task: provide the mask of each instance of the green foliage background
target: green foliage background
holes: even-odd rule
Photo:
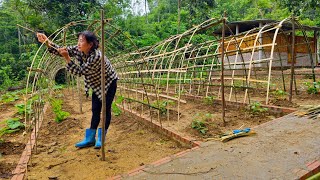
[[[136,15],[131,10],[131,0],[58,0],[54,1],[50,0],[2,0],[0,7],[0,90],[5,90],[10,87],[20,85],[25,82],[26,72],[26,67],[30,65],[33,57],[39,45],[36,41],[34,34],[18,28],[16,24],[20,24],[31,29],[44,31],[46,34],[50,34],[60,27],[72,21],[91,19],[100,19],[100,8],[105,9],[105,16],[113,19],[113,23],[125,32],[140,47],[148,46],[178,33],[178,31],[182,32],[203,21],[213,17],[220,18],[225,10],[228,16],[228,21],[233,21],[259,19],[271,19],[280,20],[290,16],[291,12],[298,16],[304,25],[320,26],[320,1],[316,0],[184,0],[180,0],[181,4],[180,13],[180,30],[178,27],[178,0],[140,0],[148,2],[149,12],[147,15]]]

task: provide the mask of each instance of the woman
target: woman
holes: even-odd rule
[[[95,34],[89,31],[83,31],[78,34],[78,42],[76,46],[60,47],[48,40],[47,36],[41,33],[37,33],[37,37],[39,42],[46,44],[50,53],[64,57],[67,64],[66,66],[68,71],[75,75],[80,76],[84,76],[85,88],[86,93],[88,97],[88,90],[91,88],[93,92],[92,95],[92,115],[91,124],[90,128],[86,129],[84,139],[80,142],[76,143],[75,146],[79,148],[94,146],[97,148],[101,148],[101,128],[98,129],[98,135],[97,142],[95,138],[96,133],[100,120],[100,116],[102,107],[101,74],[101,52],[98,48],[99,46],[99,42]],[[105,67],[106,71],[105,76],[106,84],[105,82],[106,110],[106,114],[105,130],[106,134],[111,120],[111,105],[115,95],[117,87],[117,81],[118,77],[109,60],[105,57]],[[78,66],[70,57],[74,57],[79,62]]]

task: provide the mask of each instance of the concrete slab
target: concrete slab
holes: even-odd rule
[[[312,166],[320,161],[320,121],[297,117],[292,114],[289,114],[270,123],[254,128],[258,135],[235,139],[225,143],[214,141],[203,143],[199,149],[194,150],[183,156],[174,158],[171,161],[156,167],[146,165],[142,172],[133,176],[127,176],[122,178],[127,179],[198,179],[296,179],[303,176],[305,173],[310,171],[310,166]]]

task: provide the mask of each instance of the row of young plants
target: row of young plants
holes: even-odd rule
[[[27,111],[28,114],[31,114],[31,109],[28,105],[26,109],[25,104],[15,104],[14,106],[16,110],[16,112],[14,115],[14,117],[1,121],[0,122],[0,143],[3,142],[2,135],[13,133],[19,131],[25,127],[25,124],[21,122],[23,118],[24,113]],[[20,100],[23,93],[25,93],[25,88],[24,90],[20,90],[6,93],[1,95],[0,98],[0,105],[3,105],[11,103],[15,103],[15,102]],[[30,105],[30,101],[27,103]]]
[[[191,128],[197,130],[200,135],[205,136],[207,133],[209,129],[210,123],[212,123],[212,119],[214,118],[214,114],[208,113],[196,113],[196,114],[193,118],[192,122],[191,123]],[[255,116],[259,116],[264,114],[268,112],[270,110],[267,108],[263,107],[261,103],[259,102],[252,102],[254,103],[250,103],[246,108],[246,111]],[[216,98],[215,96],[209,96],[203,99],[204,104],[211,105],[213,104]]]
[[[26,103],[14,103],[20,100],[21,100],[22,95],[27,91],[24,89],[22,90],[15,91],[11,92],[8,92],[0,96],[0,105],[10,104],[14,104],[14,105],[16,112],[13,117],[0,122],[0,139],[1,143],[3,140],[1,137],[6,134],[17,132],[26,127],[26,125],[21,121],[26,117],[30,117],[34,115],[34,107],[32,107],[36,104],[43,106],[47,100],[41,99],[39,95],[35,95],[29,99]],[[55,98],[51,98],[50,97],[49,102],[53,108],[53,109],[55,116],[55,120],[56,122],[60,122],[67,118],[69,115],[69,113],[61,110],[62,101]],[[62,86],[55,86],[53,89],[58,90],[62,88]],[[31,90],[29,88],[28,92],[29,94]],[[44,91],[46,90],[41,90]]]

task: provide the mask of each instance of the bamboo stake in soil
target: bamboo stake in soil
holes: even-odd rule
[[[82,110],[82,102],[81,91],[80,87],[81,89],[80,81],[80,77],[77,77],[77,88],[78,92],[79,104],[79,112],[82,113],[83,113]]]
[[[101,145],[102,161],[105,161],[105,151],[104,147],[105,137],[105,131],[106,111],[106,107],[105,102],[106,104],[105,86],[105,69],[104,44],[104,10],[101,10],[101,48],[102,57],[101,60],[101,82],[102,100],[102,135]]]
[[[293,14],[292,15],[292,20],[291,18],[292,22],[292,44],[291,61],[291,73],[290,88],[290,92],[289,101],[292,102],[293,88],[294,71],[295,55],[295,21],[294,17],[295,18]]]
[[[223,24],[222,31],[222,46],[221,63],[221,84],[222,98],[221,96],[222,100],[222,118],[224,126],[226,125],[225,118],[225,99],[224,95],[225,97],[224,90],[224,50],[225,52],[224,46],[225,32],[226,16],[226,12],[224,12]]]

